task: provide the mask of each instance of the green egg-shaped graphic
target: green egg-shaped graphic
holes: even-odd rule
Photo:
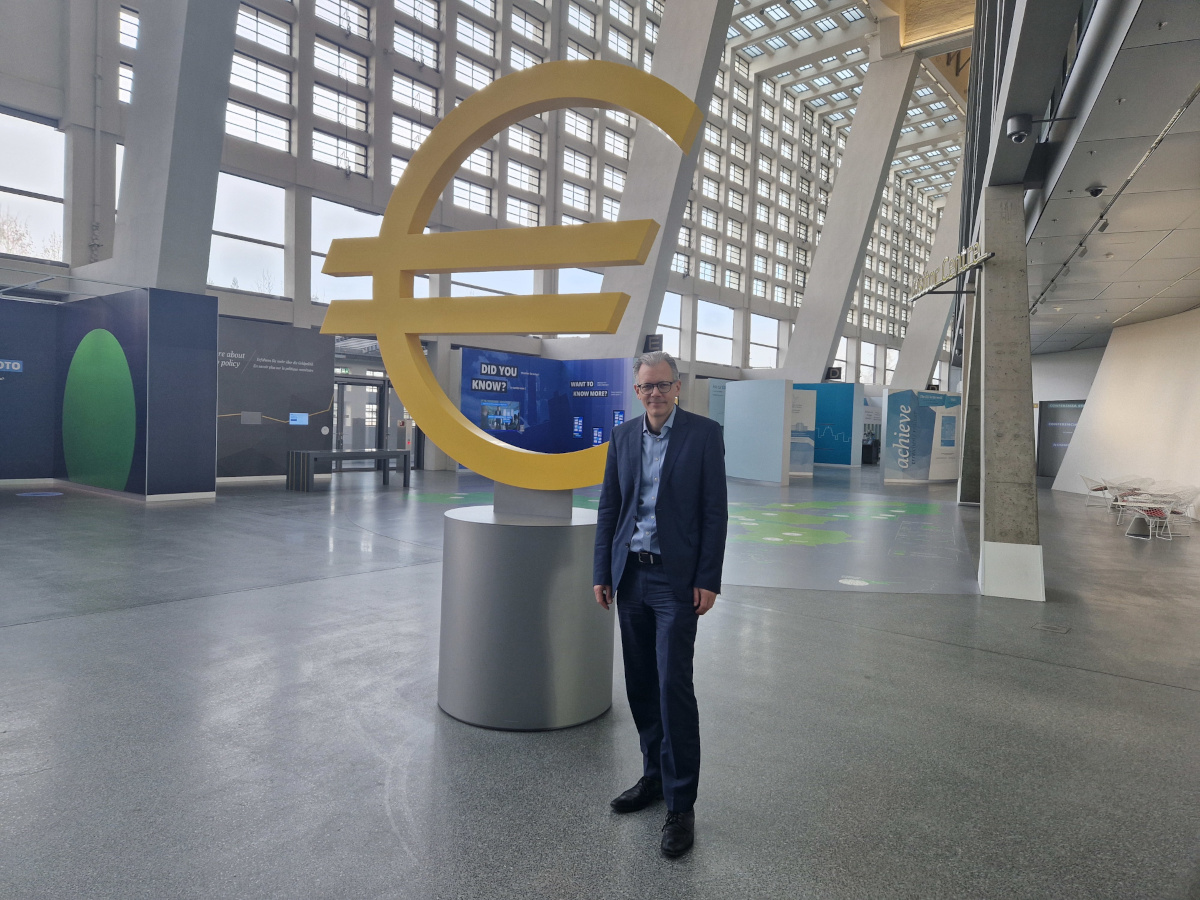
[[[64,453],[68,476],[71,481],[114,490],[124,490],[130,473],[136,438],[136,404],[131,373],[125,354],[116,337],[105,329],[95,329],[85,335],[75,351],[67,376],[63,401],[62,430]]]

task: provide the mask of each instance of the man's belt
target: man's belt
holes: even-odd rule
[[[644,565],[661,565],[663,561],[661,555],[652,553],[648,551],[631,551],[629,555],[630,562],[633,562]]]

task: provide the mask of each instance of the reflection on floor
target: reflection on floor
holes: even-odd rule
[[[1103,509],[1084,509],[1080,497],[1042,491],[1040,515],[1048,576],[1046,605],[977,596],[973,578],[978,513],[955,506],[950,487],[884,488],[876,471],[819,470],[812,482],[783,489],[733,484],[725,592],[701,625],[695,665],[705,747],[695,852],[673,863],[656,853],[662,809],[617,818],[606,802],[639,775],[639,756],[617,665],[613,711],[588,725],[549,734],[516,734],[475,729],[441,715],[435,703],[443,511],[490,500],[490,484],[469,474],[416,473],[412,489],[382,488],[374,472],[344,473],[316,494],[293,494],[276,485],[222,489],[216,503],[147,506],[66,489],[59,497],[17,497],[18,489],[0,490],[0,897],[174,897],[605,898],[1186,898],[1200,891],[1194,846],[1200,685],[1197,663],[1199,539],[1128,541]]]

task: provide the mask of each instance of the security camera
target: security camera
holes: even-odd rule
[[[1008,118],[1006,124],[1006,131],[1007,135],[1014,143],[1019,144],[1023,143],[1029,136],[1032,130],[1033,121],[1031,115],[1027,114],[1018,114]]]
[[[1106,189],[1106,186],[1102,185],[1094,185],[1088,188],[1087,187],[1087,192],[1091,197],[1096,198],[1100,197]]]

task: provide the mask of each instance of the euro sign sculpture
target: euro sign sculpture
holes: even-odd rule
[[[653,219],[588,224],[429,234],[422,233],[442,193],[468,156],[502,129],[543,111],[573,107],[626,109],[656,125],[688,154],[703,125],[704,113],[676,87],[630,66],[600,61],[559,61],[538,65],[500,79],[473,95],[444,117],[413,156],[391,196],[377,238],[334,239],[322,270],[331,275],[372,277],[372,300],[334,300],[327,313],[321,332],[377,337],[386,368],[407,411],[439,448],[466,467],[497,482],[530,489],[563,490],[595,484],[602,480],[607,445],[557,455],[519,449],[495,439],[470,422],[443,392],[424,357],[420,334],[616,333],[629,298],[625,293],[609,293],[491,297],[413,297],[414,274],[644,264],[660,227]]]

